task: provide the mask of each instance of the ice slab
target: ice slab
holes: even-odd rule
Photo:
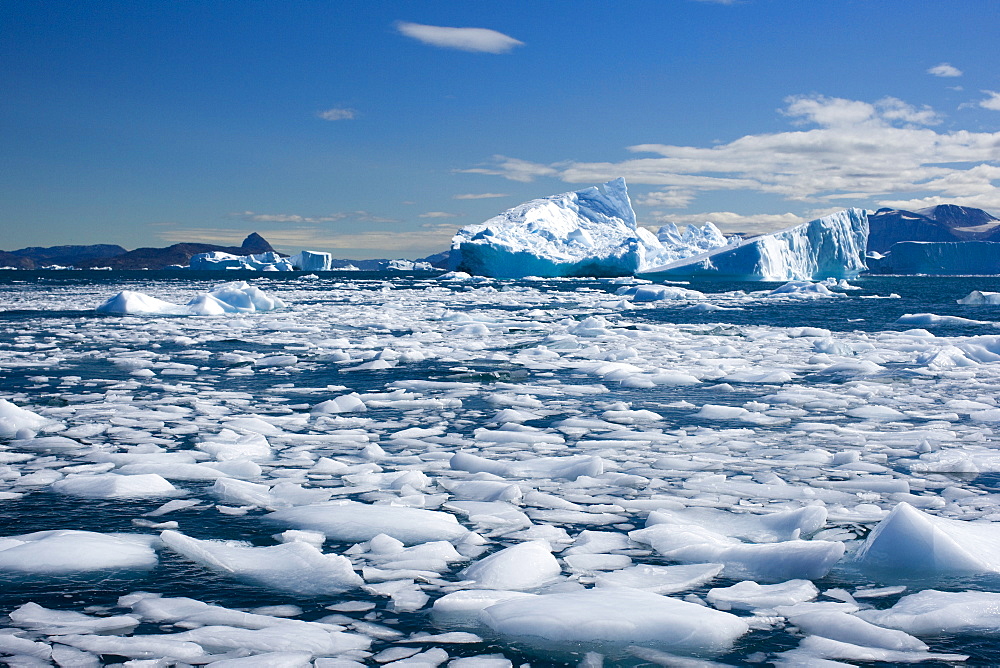
[[[692,564],[665,566],[641,564],[600,575],[595,580],[596,587],[621,588],[631,588],[658,594],[670,594],[690,590],[715,578],[725,567],[721,564]]]
[[[269,520],[290,526],[294,528],[321,532],[331,540],[341,542],[357,542],[368,541],[380,534],[385,534],[409,545],[439,540],[458,540],[468,535],[468,530],[460,524],[454,516],[446,513],[403,506],[375,505],[351,501],[340,501],[279,510],[266,516]]]
[[[993,292],[974,290],[970,294],[963,298],[957,300],[957,303],[965,305],[1000,305],[1000,292]]]
[[[538,541],[531,541],[505,548],[486,557],[470,565],[460,573],[462,579],[474,581],[483,588],[498,590],[527,590],[536,588],[558,577],[562,569],[551,551],[551,547],[546,543]]]
[[[952,575],[984,573],[1000,573],[1000,523],[984,521],[966,521],[935,517],[902,501],[872,530],[854,558],[862,567],[893,577],[916,578],[934,578]]]
[[[1000,593],[975,591],[949,592],[928,589],[901,598],[894,606],[881,610],[864,610],[856,613],[857,616],[875,625],[899,630],[915,636],[928,637],[956,635],[982,636],[994,638],[1000,637]]]
[[[269,588],[301,595],[326,595],[339,593],[361,586],[364,580],[354,572],[350,559],[339,555],[324,554],[313,545],[298,540],[268,547],[238,546],[219,541],[199,540],[171,530],[161,532],[160,538],[166,546],[192,561],[216,571],[256,583]]]
[[[124,475],[115,473],[85,474],[71,474],[51,484],[51,488],[54,492],[78,497],[112,499],[171,496],[182,493],[163,477],[157,474]]]
[[[488,607],[481,614],[482,621],[495,631],[509,638],[549,649],[556,647],[622,647],[636,645],[693,654],[724,652],[749,629],[747,624],[736,616],[687,602],[637,590],[603,588],[567,593],[551,594],[510,600]]]
[[[157,556],[152,547],[155,537],[151,536],[122,534],[106,534],[86,531],[66,530],[53,530],[13,536],[0,537],[0,573],[47,574],[63,574],[111,569],[148,569],[157,566]]]

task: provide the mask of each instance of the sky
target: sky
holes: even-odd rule
[[[315,0],[5,0],[0,15],[0,249],[69,244],[116,243],[129,248],[193,241],[234,245],[256,231],[281,251],[324,250],[339,258],[420,257],[447,249],[454,232],[522,202],[626,177],[640,225],[715,223],[725,232],[759,233],[790,226],[847,207],[916,209],[946,202],[1000,211],[1000,4],[994,0],[639,0],[621,1]]]

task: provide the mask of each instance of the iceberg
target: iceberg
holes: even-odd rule
[[[777,232],[748,239],[694,256],[659,266],[645,269],[640,273],[676,276],[695,276],[741,280],[761,280],[774,281],[838,279],[854,277],[866,269],[865,254],[868,232],[867,214],[864,210],[852,208]]]
[[[657,235],[638,225],[624,178],[619,178],[602,185],[528,201],[482,223],[461,228],[453,240],[452,254],[462,257],[457,269],[470,273],[500,278],[587,276],[626,276],[645,269],[722,246],[729,243],[715,225],[707,223],[701,228],[690,225],[681,233],[674,224],[663,225]]]
[[[240,256],[218,251],[204,253],[200,253],[191,257],[189,264],[190,269],[197,270],[242,270],[265,271],[293,271],[295,268],[289,258],[284,258],[275,252],[269,252]]]
[[[331,270],[332,260],[332,254],[325,252],[304,250],[288,258],[294,269],[305,271],[327,271]]]

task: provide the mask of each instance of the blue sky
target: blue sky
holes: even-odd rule
[[[0,5],[0,56],[4,65],[0,100],[0,249],[69,243],[118,243],[129,248],[187,241],[234,243],[256,230],[282,250],[327,249],[339,258],[418,257],[447,248],[452,232],[524,201],[626,176],[640,224],[717,222],[724,231],[756,232],[779,228],[848,206],[915,208],[948,201],[1000,211],[1000,5],[993,0],[811,0],[502,2],[220,1],[8,1]]]

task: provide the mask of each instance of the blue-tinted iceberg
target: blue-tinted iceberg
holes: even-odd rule
[[[847,209],[795,227],[741,241],[712,251],[657,267],[647,269],[642,273],[682,276],[701,276],[743,280],[820,280],[828,278],[852,278],[865,270],[865,251],[868,233],[867,213],[860,209]]]
[[[324,252],[304,250],[288,258],[294,269],[306,271],[330,271],[332,263],[332,254]]]
[[[460,269],[470,273],[501,278],[575,276],[623,276],[726,244],[727,240],[711,222],[700,228],[690,226],[682,233],[672,224],[662,227],[658,236],[637,225],[624,179],[620,178],[602,185],[528,201],[482,223],[461,228],[453,240],[453,252],[461,257]]]
[[[291,271],[295,269],[289,258],[284,258],[274,252],[269,252],[242,256],[217,251],[208,253],[202,253],[192,256],[189,265],[191,269],[202,270],[225,270],[232,269],[237,270],[242,269],[258,271]]]

